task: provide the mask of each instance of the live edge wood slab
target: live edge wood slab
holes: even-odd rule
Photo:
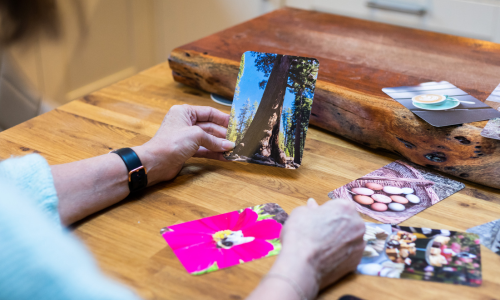
[[[174,79],[181,83],[230,98],[233,96],[241,55],[247,50],[313,57],[319,59],[320,67],[310,123],[374,149],[385,149],[396,153],[417,164],[432,168],[474,182],[500,189],[500,141],[481,137],[480,133],[487,121],[439,128],[431,126],[382,92],[382,88],[417,84],[430,81],[449,81],[483,102],[500,82],[500,45],[484,41],[400,27],[323,13],[284,8],[175,49],[171,54],[169,60]]]

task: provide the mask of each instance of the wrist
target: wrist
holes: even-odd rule
[[[132,147],[131,149],[135,151],[141,161],[142,165],[147,169],[148,186],[151,186],[161,181],[157,161],[153,152],[143,145],[141,146]]]
[[[314,299],[319,291],[320,281],[313,263],[313,255],[308,253],[309,251],[302,251],[295,249],[288,248],[289,252],[284,247],[278,257],[275,263],[269,273],[282,275],[288,277],[291,281],[295,282],[302,291],[306,299]]]

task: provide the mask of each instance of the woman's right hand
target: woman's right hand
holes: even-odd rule
[[[333,283],[347,274],[355,270],[361,259],[365,244],[363,240],[365,225],[351,201],[341,199],[331,200],[320,206],[313,199],[309,199],[307,205],[296,208],[290,215],[281,233],[282,249],[268,276],[269,280],[284,276],[297,285],[304,295],[307,299],[313,299],[319,290]]]

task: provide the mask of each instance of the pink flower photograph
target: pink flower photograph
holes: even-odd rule
[[[249,208],[166,227],[162,229],[162,235],[177,257],[189,273],[196,275],[202,274],[269,256],[278,254],[281,248],[279,237],[283,224],[288,216],[278,204],[269,203]]]

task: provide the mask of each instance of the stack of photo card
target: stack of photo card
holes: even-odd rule
[[[481,258],[479,238],[476,234],[471,233],[421,228],[393,226],[386,224],[365,223],[366,227],[364,238],[366,245],[361,262],[357,268],[358,273],[366,275],[394,278],[401,278],[463,285],[476,287],[482,285]]]
[[[355,203],[358,211],[384,223],[397,224],[435,204],[447,197],[457,192],[465,187],[463,183],[447,178],[409,162],[402,161],[398,160],[370,173],[331,192],[327,195],[332,199],[349,199]]]
[[[500,118],[496,118],[490,120],[483,129],[481,133],[482,136],[488,138],[500,140]],[[487,99],[486,99],[485,103],[498,110],[500,110],[500,83]]]
[[[439,82],[430,82],[424,83],[414,86],[407,86],[387,88],[381,90],[397,101],[428,123],[436,127],[440,127],[480,121],[487,120],[500,117],[500,112],[488,105],[473,97],[449,82],[443,81]]]
[[[199,275],[269,256],[277,255],[281,249],[281,243],[279,239],[282,227],[289,215],[277,204],[269,203],[232,212],[166,227],[161,230],[162,235],[177,257],[188,272],[194,275]]]
[[[238,75],[226,138],[236,144],[234,150],[225,153],[225,159],[233,161],[240,161],[292,169],[298,168],[301,164],[303,152],[318,72],[319,63],[316,59],[296,56],[248,51],[243,54]]]
[[[468,229],[467,232],[478,234],[480,238],[481,244],[488,248],[500,256],[500,219],[487,223]]]

